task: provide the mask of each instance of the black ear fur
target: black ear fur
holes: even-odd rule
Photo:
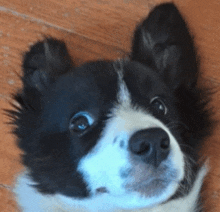
[[[189,32],[186,24],[179,12],[177,8],[171,3],[166,3],[155,7],[150,13],[147,19],[144,20],[141,25],[137,27],[134,35],[133,46],[131,57],[132,60],[135,60],[152,67],[158,71],[171,86],[175,89],[181,85],[185,86],[190,87],[194,86],[197,81],[198,70],[197,65],[197,60],[192,38]]]
[[[41,91],[48,85],[58,76],[65,73],[73,66],[72,61],[66,47],[65,43],[61,41],[52,38],[48,38],[43,41],[37,43],[31,47],[30,51],[25,54],[23,64],[23,77],[24,89],[29,88],[36,89],[39,91]]]

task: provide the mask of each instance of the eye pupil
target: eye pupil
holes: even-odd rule
[[[81,133],[85,131],[93,124],[93,120],[89,114],[85,113],[79,113],[75,115],[70,121],[70,127],[69,127],[71,131],[78,133]]]
[[[75,119],[75,129],[82,130],[84,130],[89,126],[88,121],[86,118],[87,117],[82,116],[80,117],[78,117],[76,121]]]
[[[167,109],[164,103],[161,99],[156,97],[157,98],[154,98],[151,102],[151,106],[152,104],[154,108],[159,114],[164,115],[167,113]]]

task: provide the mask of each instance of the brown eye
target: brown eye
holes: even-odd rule
[[[94,119],[91,117],[89,113],[85,112],[80,112],[75,115],[74,115],[70,121],[69,128],[70,130],[76,133],[81,133],[85,131],[94,123]]]
[[[158,97],[154,97],[151,101],[151,103],[150,101],[152,107],[153,107],[155,111],[157,111],[158,114],[162,115],[166,115],[168,111],[168,110],[165,104],[162,99]]]

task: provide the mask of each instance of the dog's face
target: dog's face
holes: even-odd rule
[[[80,161],[78,169],[83,175],[93,194],[97,194],[98,189],[101,188],[110,195],[116,196],[118,203],[123,202],[119,197],[126,198],[126,203],[120,206],[130,207],[151,206],[161,202],[173,195],[184,176],[184,158],[177,140],[178,136],[168,128],[169,124],[179,122],[177,111],[174,105],[172,93],[170,89],[151,68],[142,66],[141,64],[133,62],[120,62],[121,67],[115,72],[118,72],[114,103],[108,102],[111,106],[105,112],[106,120],[98,139],[94,139],[96,144],[90,152],[84,157]]]
[[[111,196],[123,197],[129,196],[127,204],[136,196],[140,198],[144,197],[148,199],[147,204],[161,202],[174,193],[184,176],[184,157],[179,145],[181,141],[176,131],[172,132],[172,124],[179,122],[177,109],[174,104],[172,91],[155,71],[136,62],[121,62],[109,63],[104,62],[86,65],[75,69],[58,79],[46,92],[41,99],[43,105],[40,116],[41,134],[38,140],[41,151],[42,157],[52,157],[47,169],[53,168],[57,172],[56,161],[63,166],[58,168],[64,173],[59,173],[57,177],[65,176],[74,181],[67,184],[68,187],[72,185],[76,186],[80,185],[79,188],[69,188],[73,195],[78,192],[82,195],[100,195],[104,192]],[[78,174],[73,178],[67,174],[72,168],[71,174]],[[139,206],[143,204],[137,198]],[[51,172],[53,178],[55,173]],[[46,159],[46,163],[50,160]]]
[[[49,194],[59,193],[81,201],[102,196],[110,199],[116,207],[129,208],[150,207],[187,194],[195,179],[199,167],[197,163],[198,159],[199,142],[206,135],[208,124],[201,124],[208,120],[207,116],[196,92],[200,92],[196,86],[197,82],[197,71],[196,58],[192,41],[185,24],[176,8],[169,3],[155,8],[144,22],[135,31],[133,46],[130,60],[121,60],[114,62],[107,62],[103,61],[88,63],[79,67],[74,67],[63,43],[53,39],[48,39],[33,46],[30,52],[26,54],[24,61],[24,75],[23,79],[24,87],[21,93],[17,94],[16,99],[22,106],[18,108],[16,123],[17,127],[16,132],[19,138],[19,145],[25,152],[23,159],[39,191]]]

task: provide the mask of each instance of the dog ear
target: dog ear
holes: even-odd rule
[[[168,84],[174,89],[175,89],[182,85],[190,88],[194,86],[197,81],[198,69],[197,64],[197,60],[192,38],[189,32],[186,24],[176,7],[171,3],[167,3],[159,5],[152,10],[149,15],[136,30],[134,34],[133,46],[131,55],[131,59],[142,63],[146,65],[151,67],[159,72]]]
[[[58,76],[66,72],[73,66],[72,61],[66,47],[64,42],[52,38],[48,38],[43,41],[37,43],[31,47],[30,51],[25,54],[23,64],[23,78],[24,90],[29,89],[27,88],[35,89],[41,92]]]

